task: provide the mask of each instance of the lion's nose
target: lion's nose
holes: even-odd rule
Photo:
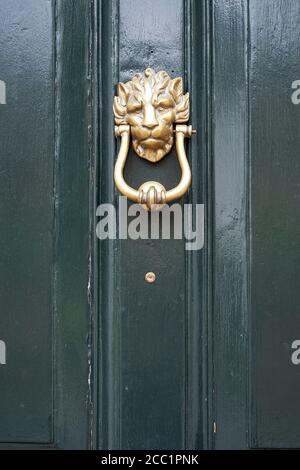
[[[146,108],[145,106],[144,117],[144,126],[151,129],[157,126],[158,124],[158,122],[156,118],[155,111],[153,106],[147,106]]]

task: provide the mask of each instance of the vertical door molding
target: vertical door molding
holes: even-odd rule
[[[213,204],[212,224],[213,228],[212,253],[213,271],[212,365],[213,369],[212,397],[212,447],[218,449],[243,449],[248,447],[248,302],[248,266],[249,252],[248,235],[249,231],[248,216],[248,67],[247,59],[248,49],[248,1],[214,0],[211,5],[212,9],[212,91],[211,110],[212,114]]]
[[[55,71],[55,176],[54,193],[55,215],[55,256],[53,273],[54,281],[54,334],[55,338],[54,361],[54,407],[55,413],[54,446],[64,449],[85,449],[93,447],[93,365],[94,309],[95,305],[94,290],[95,227],[94,186],[96,169],[94,155],[92,102],[93,98],[92,79],[92,48],[93,2],[82,0],[56,0],[54,4],[55,18],[55,55],[54,59]]]

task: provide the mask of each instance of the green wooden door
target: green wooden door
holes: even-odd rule
[[[298,0],[163,0],[0,0],[0,153],[1,157],[0,358],[0,447],[24,447],[128,449],[228,449],[300,447],[300,384],[299,209],[300,167],[299,163],[300,81],[300,5]],[[186,239],[132,239],[124,237],[99,241],[96,235],[98,205],[111,202],[120,215],[119,196],[112,177],[118,146],[114,133],[112,105],[118,81],[125,82],[148,67],[166,71],[173,77],[182,76],[191,97],[191,122],[198,133],[186,146],[193,177],[192,186],[180,204],[204,204],[204,248],[186,251]],[[138,158],[131,149],[125,171],[126,180],[135,188],[148,179],[159,181],[167,187],[175,186],[181,175],[174,150],[156,166]],[[143,279],[147,271],[156,272],[156,283],[149,285]]]

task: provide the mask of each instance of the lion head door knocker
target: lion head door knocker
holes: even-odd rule
[[[192,126],[184,125],[189,119],[189,93],[183,94],[183,81],[181,77],[173,79],[164,71],[156,72],[148,67],[143,74],[136,74],[133,79],[125,84],[118,83],[118,96],[114,97],[115,135],[121,138],[121,144],[114,171],[114,177],[116,185],[120,192],[132,201],[140,203],[148,210],[157,210],[165,204],[179,198],[185,194],[191,183],[191,172],[184,148],[184,138],[193,136]],[[174,189],[166,190],[162,184],[154,181],[144,182],[138,190],[131,187],[124,180],[123,171],[128,154],[131,136],[134,149],[138,156],[151,162],[156,163],[169,153],[173,145],[174,139],[174,132],[176,137],[176,148],[182,174],[179,184]],[[174,131],[173,126],[175,122],[177,124]]]

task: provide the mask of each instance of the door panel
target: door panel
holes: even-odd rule
[[[191,446],[201,446],[202,434],[200,418],[201,414],[200,373],[201,343],[199,342],[201,318],[189,323],[195,314],[199,316],[199,302],[196,313],[188,299],[188,287],[194,267],[189,265],[184,240],[104,240],[101,246],[103,275],[100,286],[102,293],[101,321],[103,343],[102,362],[105,373],[102,378],[104,393],[102,404],[103,415],[100,434],[103,447],[127,449],[181,449]],[[100,202],[112,202],[118,207],[118,194],[113,184],[113,169],[117,148],[113,144],[112,103],[118,81],[126,82],[136,73],[151,67],[157,71],[166,70],[172,77],[188,75],[188,60],[186,56],[187,38],[184,27],[189,22],[186,2],[180,0],[158,1],[122,0],[102,3],[102,36],[103,46],[100,52],[101,94],[105,108],[105,122],[101,121],[100,180],[102,187]],[[174,150],[157,165],[145,164],[131,149],[125,169],[125,178],[132,187],[138,187],[143,181],[152,180],[160,181],[167,187],[174,187],[181,177]],[[155,271],[157,279],[154,285],[148,285],[143,278],[148,271]],[[107,35],[113,38],[113,44],[107,49]],[[112,17],[113,21],[110,32],[106,26]]]
[[[89,50],[90,4],[84,1],[53,2],[42,0],[6,1],[0,0],[1,29],[0,38],[0,79],[5,82],[6,96],[0,107],[1,196],[0,200],[1,214],[1,295],[0,339],[6,347],[6,361],[1,360],[0,369],[1,398],[0,403],[0,447],[11,447],[86,448],[92,444],[88,428],[91,411],[91,388],[88,381],[92,339],[90,322],[92,302],[87,288],[92,281],[88,260],[92,257],[89,237],[90,221],[90,173],[88,144],[90,137],[87,77]]]
[[[163,448],[185,448],[185,429],[184,425],[185,405],[185,280],[184,247],[181,240],[155,240],[150,243],[146,240],[125,240],[120,243],[119,251],[120,327],[120,411],[122,417],[120,431],[120,448]],[[119,64],[118,71],[120,81],[125,82],[138,72],[150,66],[158,71],[169,65],[176,77],[184,74],[183,40],[183,2],[179,0],[161,2],[155,1],[121,0],[119,4]],[[132,149],[125,172],[125,177],[132,187],[138,187],[142,181],[154,180],[159,181],[168,187],[173,187],[180,178],[178,165],[174,165],[175,158],[174,151],[157,165],[149,165],[146,170],[143,160],[137,158]],[[158,280],[152,285],[145,283],[144,276],[147,271],[155,271]],[[164,58],[170,56],[167,65]]]
[[[300,75],[299,27],[300,17],[300,3],[292,0],[273,2],[251,0],[250,5],[250,28],[251,44],[249,77],[250,109],[251,187],[251,289],[252,349],[251,366],[253,382],[252,399],[254,416],[253,429],[254,445],[261,447],[300,447],[300,411],[299,407],[300,385],[300,368],[292,363],[292,343],[300,337],[300,319],[299,315],[300,295],[299,289],[300,277],[300,256],[299,249],[300,231],[299,198],[300,167],[299,162],[300,137],[299,130],[300,118],[299,107],[291,102],[292,84]]]
[[[0,36],[1,60],[1,78],[6,84],[6,104],[0,108],[1,148],[1,264],[0,268],[1,276],[0,288],[1,306],[0,326],[1,338],[6,344],[6,364],[1,366],[0,441],[25,442],[51,442],[53,433],[52,378],[52,329],[53,325],[51,284],[53,252],[53,202],[54,146],[53,110],[52,24],[51,6],[45,2],[23,1],[7,2],[1,0],[0,7],[3,25]]]
[[[213,332],[213,419],[215,423],[214,448],[240,448],[251,447],[266,448],[299,447],[299,368],[292,363],[292,344],[299,336],[299,221],[298,201],[299,197],[299,109],[292,102],[292,83],[300,76],[299,57],[299,2],[292,0],[275,2],[255,0],[234,2],[215,0],[212,7],[213,29],[213,98],[212,102],[213,138],[214,233],[213,266],[214,287]]]

